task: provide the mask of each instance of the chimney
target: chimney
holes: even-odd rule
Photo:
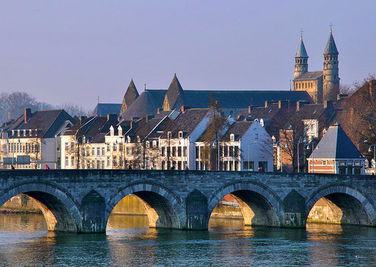
[[[332,106],[332,102],[328,100],[325,100],[323,104],[323,106],[326,110],[326,108],[331,108]]]
[[[29,108],[25,108],[24,113],[24,121],[26,125],[28,121],[31,117],[31,109]]]
[[[370,80],[369,83],[369,92],[370,96],[373,96],[373,98],[376,94],[376,80]]]
[[[107,114],[107,121],[114,119],[116,119],[117,115],[118,114]]]
[[[286,101],[280,100],[278,102],[278,107],[279,109],[283,108],[288,107],[289,102],[285,100]]]
[[[161,112],[160,108],[157,108],[157,114],[160,114],[160,110]]]
[[[183,106],[185,105],[181,106],[181,113],[184,113],[185,111],[185,106]]]
[[[264,107],[267,108],[268,106],[268,102],[269,101],[265,100],[265,104]]]
[[[338,102],[341,98],[341,94],[337,94],[337,100]]]
[[[296,111],[298,112],[300,109],[300,103],[298,100],[296,103]]]
[[[248,114],[250,114],[252,110],[252,106],[250,104],[248,107]]]

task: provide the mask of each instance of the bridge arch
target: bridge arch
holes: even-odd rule
[[[128,195],[133,194],[142,200],[149,220],[149,227],[182,229],[184,228],[185,214],[181,200],[173,193],[161,185],[153,183],[144,183],[135,183],[127,186],[116,193],[108,202],[106,206],[105,217],[105,222],[107,222],[110,215],[116,204],[123,198]]]
[[[3,190],[3,191],[0,197],[0,205],[2,205],[15,195],[24,194],[34,199],[38,203],[47,223],[48,230],[75,232],[81,231],[81,223],[82,219],[79,210],[77,206],[70,196],[65,192],[57,187],[46,183],[28,183],[19,185]]]
[[[376,225],[376,215],[375,206],[370,202],[368,198],[359,191],[355,189],[345,185],[332,185],[319,189],[312,194],[311,195],[306,203],[306,214],[307,219],[312,209],[317,202],[323,198],[334,204],[336,206],[342,211],[342,215],[340,219],[340,224],[354,224],[374,226]]]
[[[218,190],[210,197],[208,207],[209,217],[217,204],[226,194],[232,194],[239,204],[246,225],[282,226],[283,212],[281,202],[279,198],[272,190],[261,184],[253,182],[234,182],[236,183],[226,184]]]

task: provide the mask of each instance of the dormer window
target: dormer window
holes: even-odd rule
[[[184,132],[180,131],[178,133],[178,138],[183,138],[183,133]]]
[[[141,137],[137,136],[137,142],[140,143],[140,138]]]
[[[172,138],[172,134],[171,131],[168,131],[167,134],[167,138],[170,139]]]
[[[12,136],[14,136],[15,132],[14,134],[14,130],[12,130]]]
[[[230,141],[234,141],[235,137],[234,134],[230,134]]]
[[[153,147],[157,147],[157,141],[154,140],[152,143]]]
[[[110,136],[114,136],[114,127],[112,126],[110,126]]]
[[[122,128],[119,124],[118,129],[118,135],[121,136],[122,136]]]
[[[148,141],[146,141],[146,148],[149,148],[150,146],[150,142]]]
[[[29,136],[32,136],[32,132],[33,132],[31,128],[29,131]]]
[[[127,143],[130,143],[131,141],[131,140],[130,136],[127,136]]]
[[[20,130],[17,131],[17,136],[20,137]]]
[[[23,136],[26,137],[26,129],[24,129],[23,132]]]

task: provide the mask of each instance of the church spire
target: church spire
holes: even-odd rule
[[[303,41],[303,37],[301,35],[300,40],[300,42],[295,57],[295,64],[294,79],[307,72],[308,72],[308,55]]]
[[[330,33],[330,35],[328,40],[324,51],[324,55],[337,55],[339,54],[333,37],[332,30],[331,28]]]
[[[139,94],[135,85],[133,81],[133,79],[131,79],[130,83],[124,96],[120,112],[121,115],[125,110],[127,110],[132,103],[138,98]]]
[[[333,33],[331,28],[329,38],[326,45],[323,55],[324,55],[323,72],[323,101],[327,100],[334,101],[336,100],[339,93],[339,85],[340,81],[339,74],[338,56],[339,54],[333,37]]]

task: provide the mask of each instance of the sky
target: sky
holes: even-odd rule
[[[167,89],[175,72],[184,89],[220,89],[289,90],[294,68],[294,56],[298,46],[301,30],[309,58],[309,71],[322,70],[324,48],[329,36],[330,25],[333,24],[333,33],[339,52],[339,67],[341,83],[350,85],[376,73],[376,0],[358,1],[317,0],[313,1],[291,0],[282,1],[218,0],[105,0],[0,0],[0,93],[22,91],[29,93],[39,101],[57,105],[71,103],[88,110],[93,109],[98,100],[103,103],[120,103],[132,77],[140,93],[145,87],[149,89]]]

